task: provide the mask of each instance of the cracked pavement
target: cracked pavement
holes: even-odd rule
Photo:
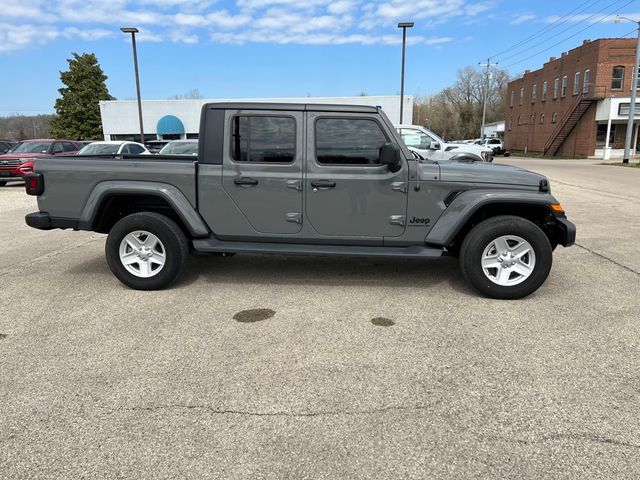
[[[190,258],[187,275],[173,288],[163,292],[137,292],[121,286],[110,273],[104,258],[104,237],[93,233],[61,231],[41,232],[25,227],[22,216],[37,207],[18,185],[0,188],[0,282],[0,470],[2,478],[194,478],[341,478],[639,478],[640,472],[640,302],[637,295],[640,267],[637,240],[640,236],[640,171],[599,165],[594,161],[499,159],[549,175],[553,192],[578,226],[578,248],[558,248],[549,280],[536,294],[522,301],[499,301],[481,298],[464,284],[455,261],[429,262],[245,255]],[[264,320],[245,323],[233,320],[238,311],[270,308],[276,314]],[[374,318],[390,319],[392,326],[373,325]]]

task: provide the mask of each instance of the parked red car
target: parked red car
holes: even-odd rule
[[[35,158],[55,155],[75,155],[84,145],[80,142],[68,140],[38,139],[26,140],[20,143],[5,154],[0,155],[0,186],[4,186],[7,182],[11,181],[24,180],[25,175],[33,171],[33,161]]]

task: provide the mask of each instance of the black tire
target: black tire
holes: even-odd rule
[[[184,267],[189,251],[187,238],[180,228],[170,219],[163,215],[152,212],[142,212],[129,215],[118,221],[110,230],[105,247],[105,252],[108,265],[115,276],[124,284],[134,289],[141,290],[158,290],[166,287],[176,280]],[[144,230],[156,236],[161,242],[166,260],[159,272],[148,278],[142,278],[133,274],[126,269],[120,258],[120,244],[128,234],[138,230]]]
[[[552,264],[552,248],[548,238],[540,228],[533,223],[523,218],[514,216],[496,216],[488,219],[475,226],[467,235],[462,244],[460,252],[460,266],[465,279],[476,289],[481,293],[489,297],[500,299],[517,299],[525,297],[536,291],[545,281],[550,271]],[[484,273],[481,262],[485,248],[494,240],[503,235],[515,235],[527,241],[531,246],[535,255],[535,264],[528,278],[516,285],[507,286],[499,285],[488,278]]]
[[[5,186],[7,183],[7,181],[0,181],[0,187]]]

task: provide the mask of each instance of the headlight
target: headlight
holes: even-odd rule
[[[25,163],[29,161],[31,161],[34,159],[30,158],[21,158],[19,159],[20,163]]]

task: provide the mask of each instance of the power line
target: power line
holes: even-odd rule
[[[614,6],[618,3],[625,0],[616,0],[614,1],[598,11],[579,21],[574,25],[564,30],[564,34],[577,27],[581,23],[587,22],[593,18],[598,16],[613,6],[617,10],[625,7],[635,0],[632,0],[621,6]],[[504,62],[510,59],[520,56],[525,53],[554,39],[552,36],[546,39],[501,59]],[[587,27],[577,32],[579,33],[611,16],[613,13],[612,13],[592,23]]]
[[[548,51],[562,44],[568,40],[578,35],[588,29],[591,28],[606,19],[612,16],[614,12],[608,14],[602,18],[597,22],[589,25],[584,28],[552,45],[541,50],[529,56],[515,62],[508,64],[503,68],[508,68],[512,66],[516,65],[528,60]],[[631,0],[618,8],[623,8],[630,4],[636,0]]]
[[[519,42],[499,52],[492,55],[491,57],[497,57],[502,54],[508,52],[517,47],[529,41],[534,39],[547,32],[565,23],[594,5],[603,0],[590,0],[587,4],[582,6],[582,10],[576,12],[581,6],[580,5],[559,18],[536,33],[533,34]],[[576,15],[571,15],[574,11]],[[559,22],[564,19],[565,21]]]

